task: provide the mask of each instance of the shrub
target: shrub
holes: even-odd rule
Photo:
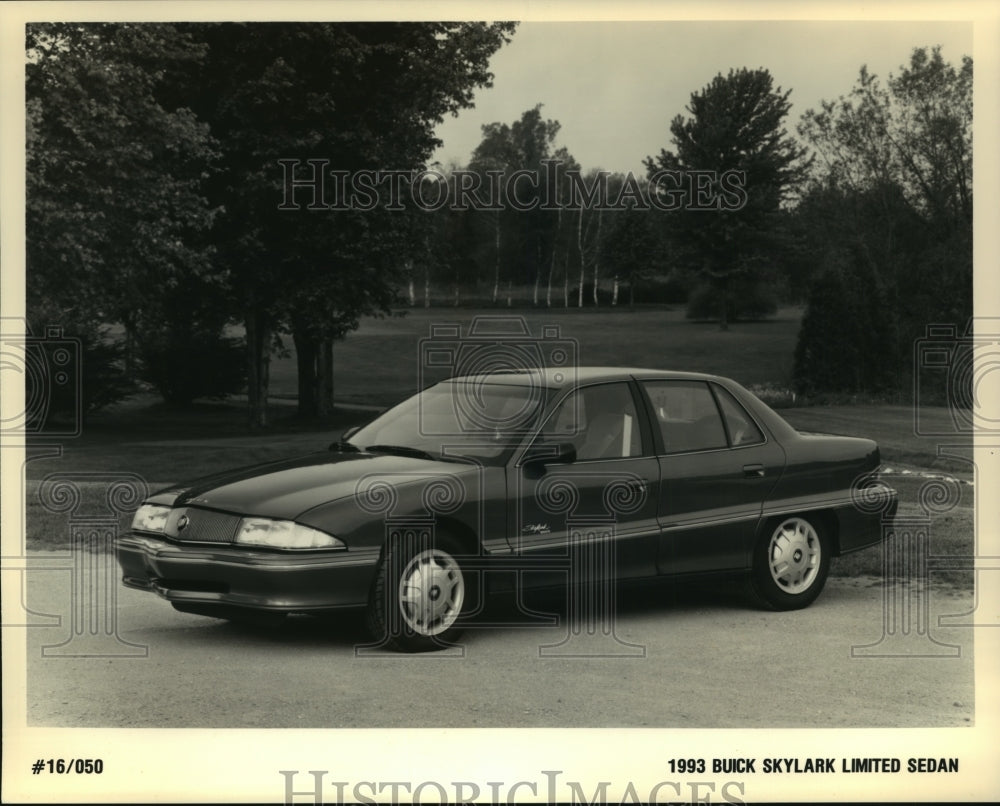
[[[26,401],[42,399],[46,400],[46,423],[36,423],[41,432],[54,422],[75,418],[78,410],[84,415],[125,399],[137,391],[135,384],[128,378],[125,369],[124,348],[120,340],[111,335],[107,326],[73,320],[69,313],[50,303],[35,302],[28,311],[29,345],[36,349],[40,367],[45,367],[41,374],[25,373]],[[53,355],[50,349],[62,343],[75,344],[68,354],[71,363],[59,366],[52,363]],[[56,371],[70,380],[65,383],[55,383]],[[43,389],[34,389],[32,385],[41,382],[47,386]]]
[[[83,368],[82,388],[84,411],[94,411],[132,396],[138,390],[134,380],[128,377],[125,367],[125,350],[123,342],[108,335],[108,328],[102,328],[96,331],[91,331],[82,337],[83,352],[82,356]]]
[[[198,398],[221,398],[245,390],[247,374],[243,339],[231,338],[210,331],[192,332],[169,329],[151,337],[147,334],[140,350],[143,366],[142,377],[155,387],[166,402],[176,405],[186,405]]]
[[[823,393],[880,393],[895,387],[894,368],[898,366],[892,333],[894,329],[893,314],[874,273],[858,265],[846,265],[825,270],[813,281],[806,312],[803,318],[796,347],[793,374],[796,391],[811,396]]]

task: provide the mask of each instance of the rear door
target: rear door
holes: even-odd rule
[[[784,453],[732,394],[716,383],[698,380],[646,380],[640,382],[652,423],[660,476],[657,514],[661,529],[657,552],[658,573],[687,573],[746,568],[764,501],[784,467]]]

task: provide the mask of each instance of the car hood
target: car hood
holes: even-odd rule
[[[295,519],[312,508],[340,499],[354,496],[361,480],[374,476],[398,477],[401,482],[470,472],[473,466],[452,462],[436,461],[385,454],[321,452],[298,458],[242,468],[201,478],[188,483],[163,489],[146,500],[150,503],[174,506],[194,506],[244,515],[289,519]]]

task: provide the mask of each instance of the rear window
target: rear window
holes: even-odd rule
[[[727,447],[726,432],[715,400],[707,383],[696,381],[644,381],[642,384],[651,401],[666,453],[675,453],[717,449]]]
[[[736,447],[764,443],[764,435],[748,413],[730,392],[719,386],[714,386],[725,419],[732,446]]]

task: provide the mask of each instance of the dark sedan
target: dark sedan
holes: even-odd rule
[[[710,375],[619,368],[581,368],[569,373],[550,369],[458,377],[429,387],[316,454],[221,474],[160,491],[144,502],[116,548],[125,586],[158,593],[181,611],[233,619],[365,607],[373,638],[397,649],[416,651],[445,646],[481,607],[485,594],[495,590],[671,575],[742,573],[756,602],[782,611],[808,606],[822,592],[832,558],[880,542],[896,510],[896,492],[878,480],[879,450],[872,440],[799,433],[754,395],[732,380]]]

